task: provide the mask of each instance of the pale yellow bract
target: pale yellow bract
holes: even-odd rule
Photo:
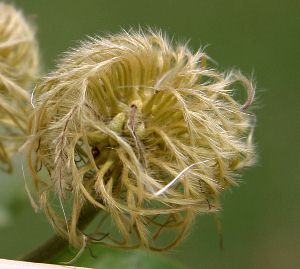
[[[92,38],[66,55],[60,62],[56,71],[43,78],[36,87],[33,98],[34,111],[30,122],[31,136],[27,142],[28,158],[40,204],[58,233],[69,240],[74,247],[81,247],[86,242],[97,242],[107,245],[130,248],[143,247],[153,250],[166,250],[174,246],[186,235],[187,229],[196,213],[214,212],[220,208],[219,195],[222,190],[235,183],[233,176],[243,168],[252,164],[254,160],[254,149],[252,142],[253,116],[245,111],[253,102],[254,90],[250,81],[238,72],[222,73],[207,67],[207,56],[202,50],[192,53],[186,45],[173,45],[159,32],[125,32],[105,38]],[[100,209],[101,214],[92,230],[85,232],[78,229],[78,219],[85,207],[90,206]],[[243,105],[233,99],[237,84],[243,85],[249,95],[247,101]]]
[[[16,152],[20,146],[26,140],[27,130],[28,116],[30,112],[30,94],[25,90],[32,84],[38,70],[38,51],[36,42],[34,36],[34,31],[30,24],[26,21],[21,12],[17,10],[11,5],[0,3],[0,168],[8,172],[12,170],[11,158],[12,153]]]

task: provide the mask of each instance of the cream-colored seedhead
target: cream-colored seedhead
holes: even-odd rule
[[[0,3],[0,167],[9,172],[12,168],[10,156],[15,152],[24,141],[27,130],[28,117],[30,106],[30,96],[26,89],[32,85],[38,70],[38,53],[37,44],[34,37],[35,32],[32,26],[26,21],[21,12],[17,10],[12,6],[8,4]]]
[[[219,194],[225,188],[235,183],[233,176],[243,168],[253,163],[254,153],[252,142],[253,117],[245,111],[253,100],[254,90],[249,80],[237,72],[221,73],[206,66],[207,57],[202,50],[192,53],[186,45],[173,46],[161,33],[129,31],[103,38],[92,38],[68,54],[61,61],[56,71],[48,75],[37,85],[33,99],[35,108],[30,124],[31,136],[27,143],[29,162],[41,206],[45,211],[55,229],[73,245],[79,247],[87,241],[122,247],[143,247],[153,250],[165,250],[175,246],[186,234],[188,227],[196,213],[214,212],[219,209]],[[84,209],[89,206],[99,208],[102,215],[87,233],[78,228],[78,219]],[[245,104],[240,104],[232,98],[241,84],[247,90],[248,98]],[[49,176],[40,170],[42,166]],[[161,245],[170,239],[166,245]]]

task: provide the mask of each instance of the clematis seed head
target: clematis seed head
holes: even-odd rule
[[[30,122],[31,136],[27,143],[28,158],[40,204],[58,233],[68,239],[73,246],[80,247],[86,239],[92,242],[121,247],[142,247],[153,250],[166,250],[176,245],[186,234],[194,216],[198,213],[214,212],[220,208],[219,197],[222,191],[235,183],[234,176],[243,168],[251,165],[254,160],[254,148],[252,142],[253,116],[246,111],[254,98],[254,89],[250,81],[238,72],[221,73],[207,66],[208,56],[201,50],[194,53],[185,45],[174,45],[160,32],[138,32],[130,31],[102,38],[92,38],[67,54],[60,62],[56,70],[41,80],[37,85],[33,99],[35,108]],[[82,231],[77,225],[85,206],[99,208],[100,212],[93,229]],[[233,98],[237,90],[237,83],[247,90],[248,98],[242,105]]]
[[[26,89],[30,87],[38,71],[38,50],[35,38],[35,30],[31,25],[24,17],[21,12],[17,10],[11,5],[0,3],[0,167],[7,172],[12,171],[11,157],[12,153],[16,152],[25,139],[27,132],[27,127],[28,115],[30,111],[30,96]]]

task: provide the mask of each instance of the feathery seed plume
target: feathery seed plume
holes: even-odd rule
[[[56,71],[48,75],[37,85],[33,99],[35,108],[30,122],[31,136],[27,142],[28,158],[40,204],[57,232],[69,240],[70,244],[77,247],[84,245],[86,241],[127,248],[144,247],[153,250],[166,250],[174,246],[186,235],[187,229],[196,213],[214,212],[219,209],[219,193],[236,182],[233,176],[243,168],[251,165],[255,157],[252,142],[253,117],[245,111],[253,101],[254,91],[251,82],[238,72],[222,73],[207,67],[207,56],[202,50],[192,53],[186,45],[173,46],[163,34],[150,31],[146,33],[129,31],[103,38],[92,38],[66,55],[60,62]],[[78,229],[78,219],[88,205],[99,209],[99,215],[88,231]],[[248,100],[242,105],[233,98],[236,83],[240,83],[248,91]]]
[[[6,4],[0,2],[0,168],[10,173],[12,169],[11,158],[11,154],[17,151],[19,147],[24,142],[27,132],[27,125],[30,106],[30,95],[26,90],[32,83],[38,70],[38,53],[37,44],[34,37],[34,29],[25,19],[20,11],[16,10],[13,6]]]

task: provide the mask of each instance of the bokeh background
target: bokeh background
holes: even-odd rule
[[[157,0],[146,1],[142,0],[63,0],[16,0],[7,2],[12,3],[21,8],[37,25],[44,72],[51,71],[60,55],[88,35],[102,35],[119,32],[121,28],[127,29],[131,27],[148,26],[164,30],[175,40],[180,41],[190,40],[190,46],[194,49],[206,46],[206,51],[218,64],[217,69],[237,68],[247,75],[254,78],[257,86],[257,96],[255,108],[257,115],[257,125],[255,140],[257,145],[258,159],[255,167],[245,171],[241,185],[223,195],[223,210],[220,214],[224,244],[224,250],[219,249],[219,240],[213,216],[199,216],[196,221],[186,241],[177,248],[166,255],[190,268],[227,269],[246,268],[300,268],[300,92],[300,0],[294,0]],[[22,162],[20,157],[16,162],[17,169],[11,177],[0,173],[0,258],[15,258],[32,248],[53,234],[43,215],[33,213],[25,193],[21,166]]]

